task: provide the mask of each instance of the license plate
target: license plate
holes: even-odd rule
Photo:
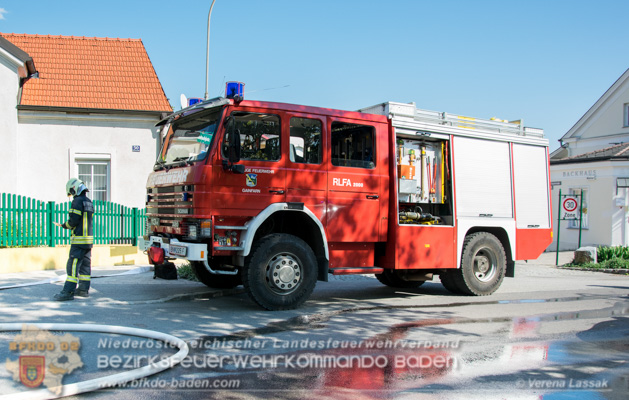
[[[169,247],[169,252],[171,255],[182,256],[182,257],[186,256],[187,252],[187,247],[183,246],[171,245]]]

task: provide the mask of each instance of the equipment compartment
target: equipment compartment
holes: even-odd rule
[[[399,224],[452,225],[451,188],[450,170],[448,153],[450,141],[446,140],[430,138],[426,132],[422,132],[422,137],[416,138],[398,135],[396,140],[397,172],[399,210]]]

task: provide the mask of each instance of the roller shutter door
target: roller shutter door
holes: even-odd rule
[[[547,151],[545,147],[528,145],[514,144],[513,148],[516,218],[516,228],[531,228],[535,227],[544,228],[550,228],[549,192]]]
[[[454,158],[457,213],[458,217],[496,217],[513,218],[511,166],[509,143],[461,137],[456,137],[453,141],[453,152]]]

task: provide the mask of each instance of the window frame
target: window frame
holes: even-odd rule
[[[222,140],[220,153],[223,159],[228,159],[226,152],[228,140],[228,136],[232,127],[231,127],[237,117],[235,114],[255,114],[260,115],[273,116],[277,118],[277,128],[278,126],[277,138],[279,142],[277,146],[279,158],[274,159],[247,158],[243,156],[243,135],[241,131],[241,155],[240,159],[244,161],[255,162],[268,162],[279,163],[282,159],[283,154],[282,149],[282,116],[278,113],[267,113],[258,111],[238,110],[230,113],[228,118],[230,119],[225,127],[224,134]],[[261,146],[258,151],[262,150]]]
[[[570,196],[571,195],[581,194],[580,198],[579,209],[582,209],[583,211],[582,215],[581,228],[585,230],[589,229],[588,210],[589,212],[589,196],[590,190],[589,186],[576,186],[568,188]],[[569,220],[567,229],[579,229],[579,221],[575,219],[576,220]]]
[[[92,200],[111,201],[111,160],[108,158],[97,158],[76,158],[74,162],[75,168],[75,176],[80,179],[82,174],[79,173],[79,165],[87,165],[91,166],[90,177],[90,182],[85,182],[90,192],[90,197]],[[106,186],[104,199],[97,198],[96,194],[104,191],[93,189],[94,179],[94,165],[105,165],[106,169],[105,176],[105,184]]]
[[[225,108],[221,106],[221,109],[209,109],[209,110],[174,120],[163,127],[166,132],[163,137],[163,142],[157,158],[156,166],[162,163],[164,165],[186,164],[189,162],[195,163],[200,162],[205,162],[216,141],[217,134],[223,122],[223,117]],[[187,129],[181,126],[182,125],[193,123],[202,119],[213,115],[215,113],[219,114],[215,123],[216,127],[212,135],[208,137],[208,133],[202,130],[196,130],[199,134],[194,141],[200,143],[205,144],[205,149],[197,154],[194,159],[182,160],[167,162],[166,158],[175,141],[182,138],[182,136],[174,137],[178,131],[183,131],[194,132],[194,129]],[[202,122],[197,122],[198,126],[209,127],[215,124],[204,125]]]
[[[367,123],[364,121],[351,121],[339,119],[333,119],[329,125],[330,133],[330,162],[333,167],[358,168],[365,170],[376,170],[378,166],[377,161],[376,147],[377,145],[377,130],[375,125]],[[365,160],[364,157],[360,160],[353,160],[351,158],[344,158],[334,157],[335,153],[335,144],[340,142],[335,142],[334,124],[342,124],[352,126],[360,126],[364,128],[370,128],[371,132],[371,160]],[[364,147],[360,150],[363,155],[368,147]],[[364,164],[362,165],[352,165],[353,162],[359,162]],[[344,163],[349,165],[338,164],[339,160],[344,160]],[[372,163],[369,165],[365,165],[365,163]]]
[[[323,149],[324,129],[325,123],[320,118],[316,118],[298,115],[290,115],[288,117],[289,133],[288,131],[289,141],[289,161],[296,164],[303,165],[321,165],[323,162]],[[291,158],[291,147],[292,145],[291,140],[293,137],[302,139],[304,142],[304,146],[306,143],[301,136],[293,136],[292,123],[294,119],[306,120],[315,121],[319,123],[320,130],[319,132],[318,155],[318,162],[297,161]]]

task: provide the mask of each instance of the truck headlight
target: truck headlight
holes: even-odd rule
[[[195,225],[190,225],[188,228],[188,236],[193,239],[197,237],[197,226]]]
[[[211,220],[204,220],[200,221],[200,236],[205,237],[211,237],[212,233],[211,228]]]

